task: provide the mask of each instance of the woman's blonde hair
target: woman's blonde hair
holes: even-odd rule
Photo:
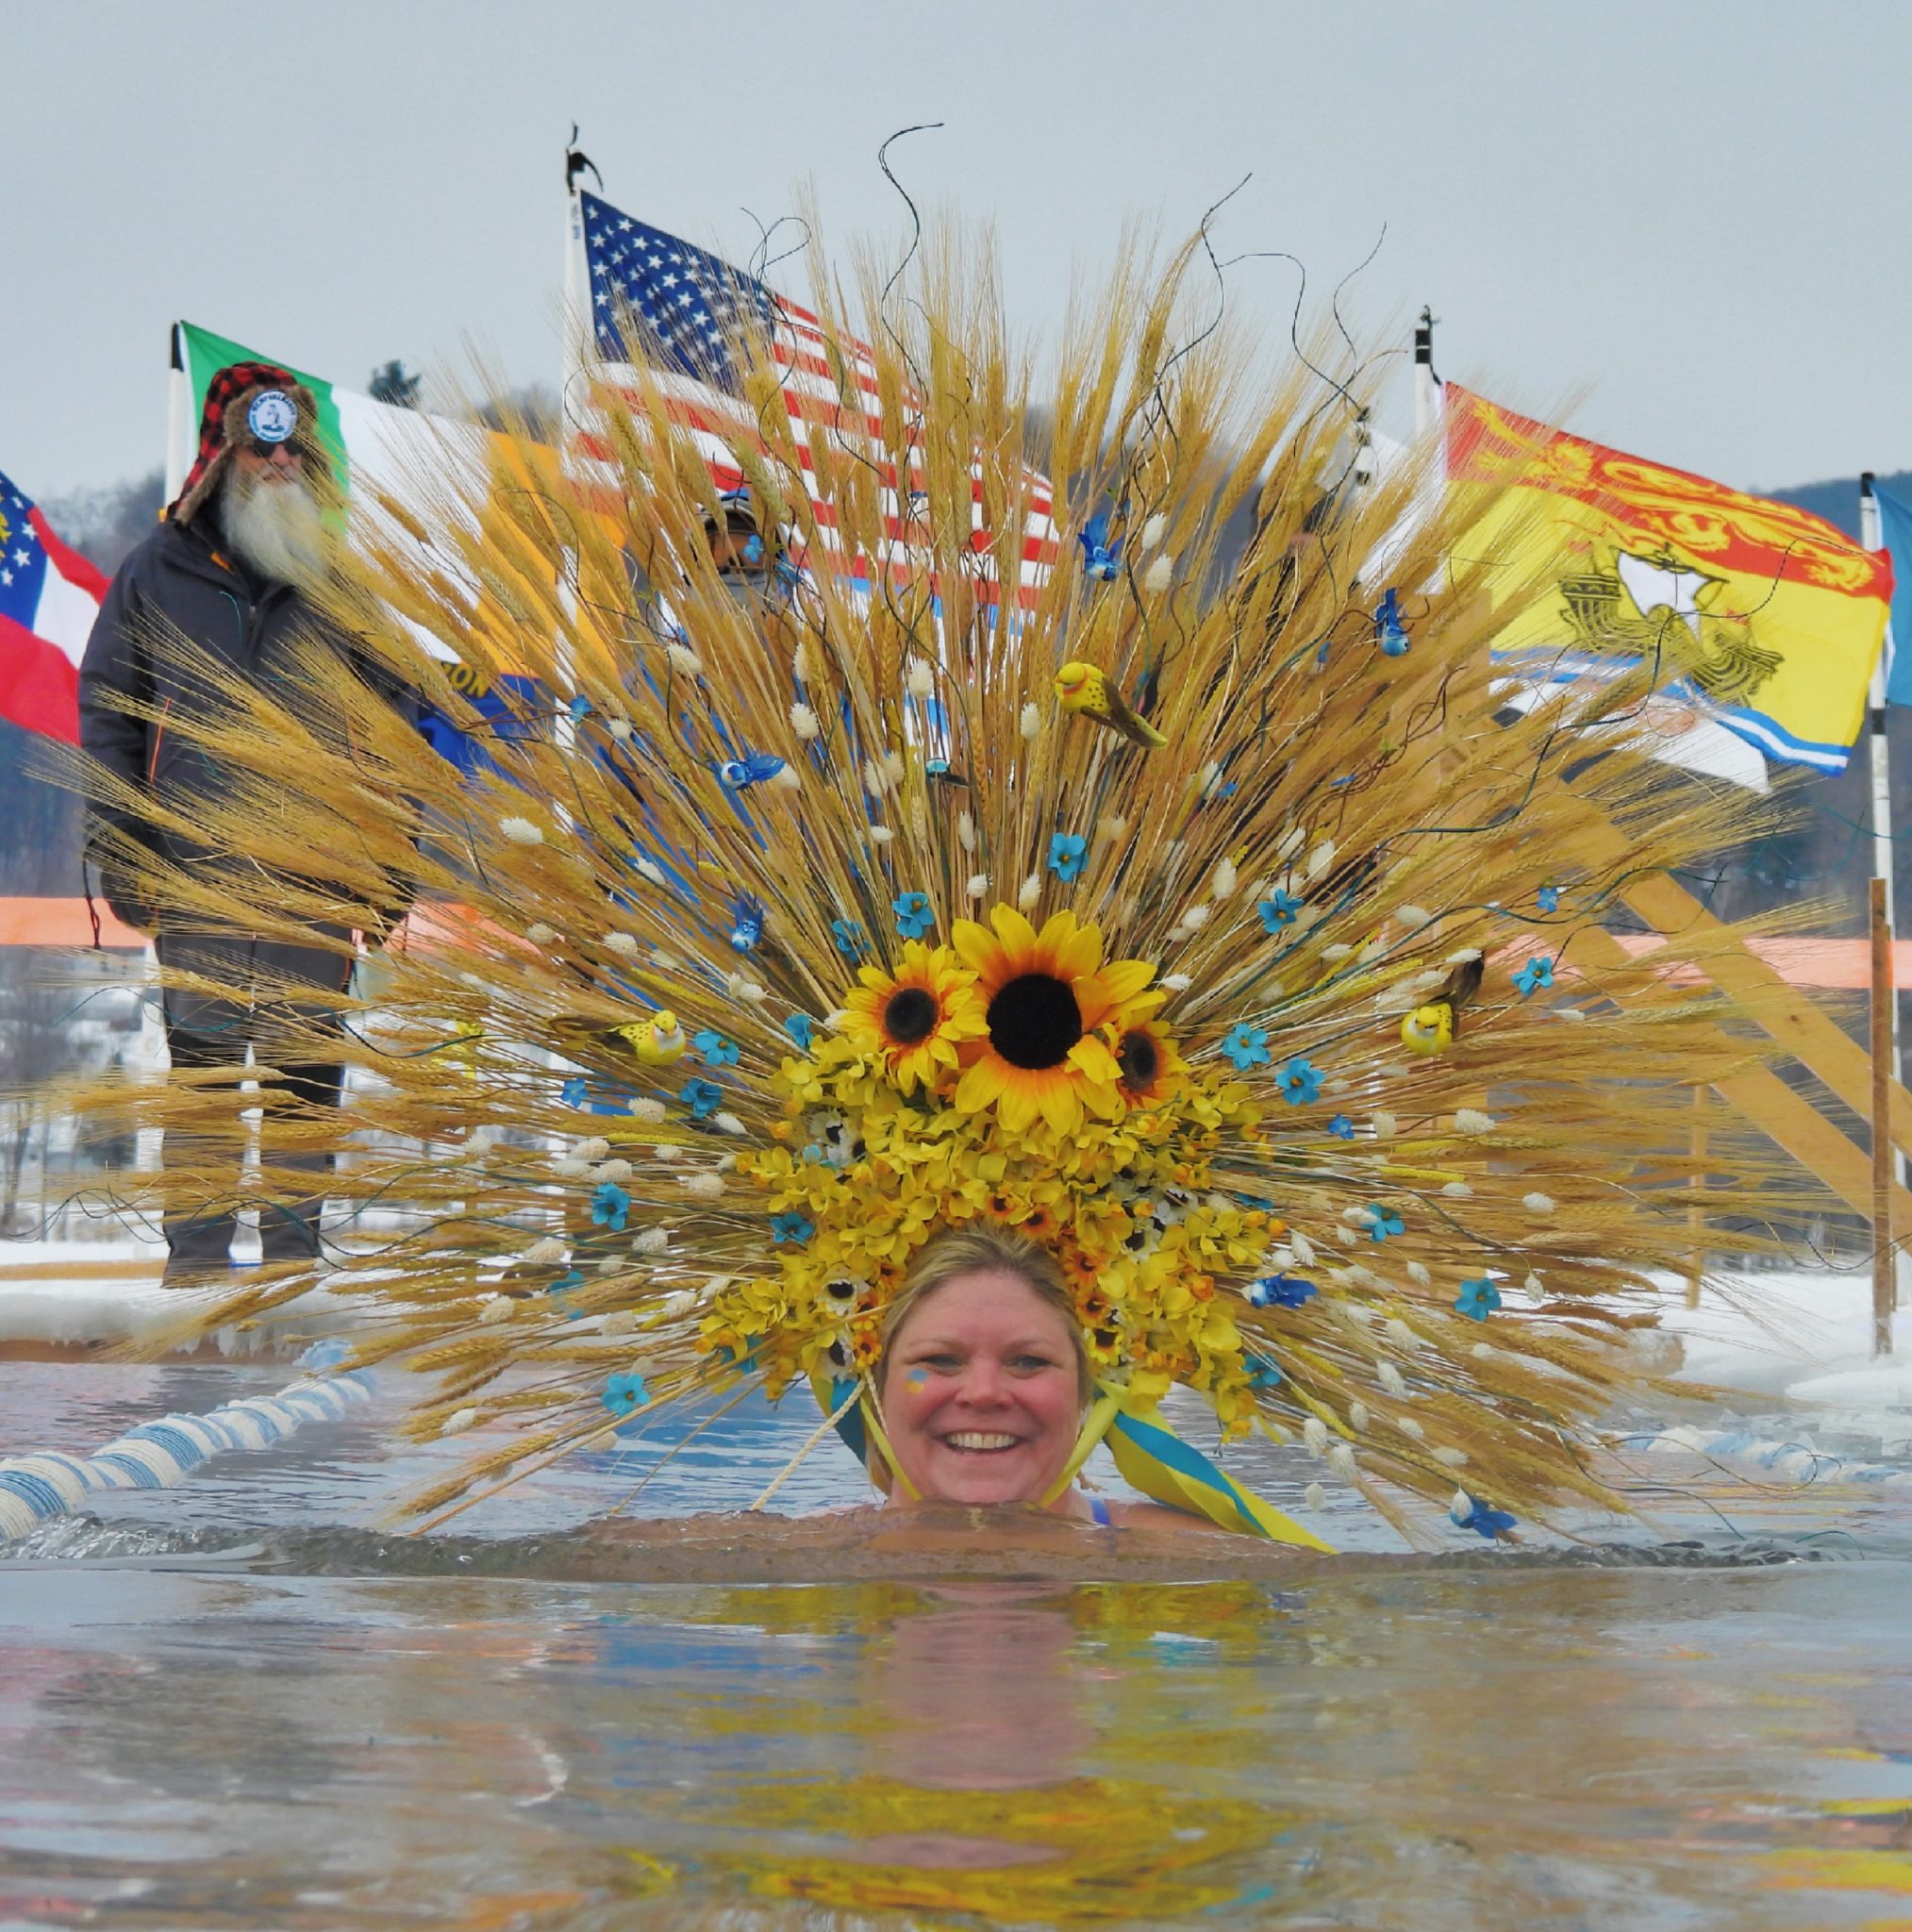
[[[971,1273],[992,1271],[1012,1274],[1023,1282],[1035,1295],[1063,1316],[1074,1357],[1080,1398],[1085,1407],[1093,1396],[1093,1380],[1077,1312],[1056,1257],[1033,1238],[1000,1224],[982,1222],[939,1231],[913,1257],[902,1287],[884,1312],[876,1382],[879,1391],[885,1386],[891,1349],[905,1324],[923,1303],[956,1278]]]

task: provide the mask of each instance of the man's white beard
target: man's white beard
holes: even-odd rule
[[[261,575],[301,588],[312,588],[324,575],[329,543],[318,500],[304,479],[274,482],[249,476],[235,464],[228,470],[222,494],[222,519],[226,541],[244,562]]]

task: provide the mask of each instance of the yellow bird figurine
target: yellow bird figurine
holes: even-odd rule
[[[1479,957],[1457,965],[1429,1000],[1404,1016],[1400,1028],[1403,1043],[1411,1051],[1423,1056],[1436,1056],[1450,1047],[1457,1033],[1459,1011],[1480,988],[1484,968]]]
[[[1088,717],[1143,748],[1159,748],[1167,743],[1167,738],[1132,710],[1124,699],[1103,672],[1083,660],[1072,660],[1062,665],[1054,679],[1054,687],[1062,709]]]
[[[661,1008],[648,1018],[613,1028],[615,1036],[626,1043],[635,1058],[642,1065],[656,1067],[669,1066],[680,1058],[687,1047],[685,1036],[674,1012]]]

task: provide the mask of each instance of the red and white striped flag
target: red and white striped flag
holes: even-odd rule
[[[80,660],[108,582],[94,566],[59,541],[37,506],[0,474],[0,718],[23,728],[73,743],[78,743],[77,682]]]
[[[766,328],[822,541],[832,544],[837,522],[827,482],[817,475],[817,444],[847,429],[860,454],[884,435],[875,370],[868,345],[847,337],[831,338],[817,317],[710,253],[631,217],[593,194],[579,192],[592,338],[605,377],[615,383],[617,366],[628,366],[625,327],[639,324],[673,417],[690,431],[721,491],[737,489],[746,480],[736,458],[740,439],[757,441],[750,411],[740,402],[731,347],[740,329]],[[922,478],[898,479],[886,463],[883,508],[889,555],[838,558],[830,568],[855,580],[878,575],[892,582],[908,578],[916,550],[908,498]],[[1027,602],[1057,559],[1051,487],[1039,474],[1025,467],[1020,597]],[[984,466],[973,463],[973,551],[980,557],[993,547],[984,512]],[[586,432],[576,450],[588,461],[605,458],[605,444]],[[861,396],[860,420],[846,419],[845,391]],[[841,384],[831,367],[833,354],[843,367]]]

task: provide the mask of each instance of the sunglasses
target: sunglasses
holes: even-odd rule
[[[276,451],[289,448],[289,440],[270,441],[256,437],[249,439],[251,452],[261,458],[270,459]],[[294,460],[302,460],[302,453],[292,447],[290,452]]]

